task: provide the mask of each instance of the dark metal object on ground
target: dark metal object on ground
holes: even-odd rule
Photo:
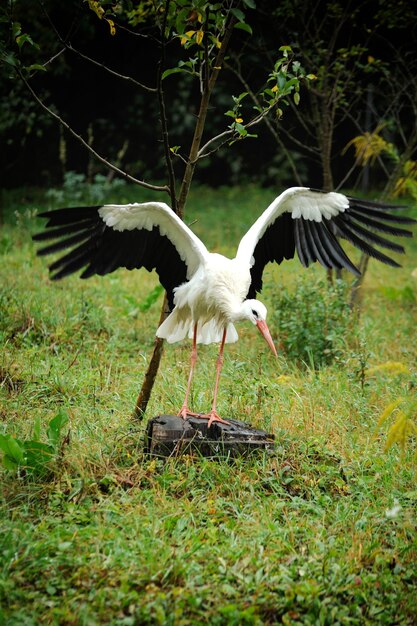
[[[206,457],[236,457],[244,455],[256,450],[274,450],[274,435],[254,428],[244,422],[228,419],[229,424],[214,422],[208,430],[208,418],[200,418],[190,417],[186,420],[174,415],[162,415],[152,418],[147,424],[145,440],[145,452],[152,455],[164,457],[180,455],[193,452],[197,452]]]

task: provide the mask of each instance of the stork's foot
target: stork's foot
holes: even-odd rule
[[[201,414],[200,414],[190,411],[186,405],[184,405],[181,409],[178,414],[178,416],[184,418],[182,419],[186,420],[190,417],[201,417]]]
[[[199,417],[209,419],[207,426],[208,429],[215,422],[219,422],[224,424],[229,425],[230,423],[219,416],[219,415],[215,410],[211,410],[210,413],[197,416]]]
[[[207,429],[208,427],[209,429],[213,422],[218,422],[223,423],[228,425],[229,422],[221,418],[215,410],[210,411],[210,413],[205,414],[192,412],[184,405],[181,409],[177,415],[181,417],[185,420],[189,419],[191,417],[203,419],[208,419]]]

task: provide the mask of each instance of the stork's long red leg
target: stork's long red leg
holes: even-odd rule
[[[223,332],[223,333],[216,365],[216,375],[212,407],[210,413],[206,414],[200,414],[189,411],[188,404],[189,396],[194,369],[197,359],[197,322],[194,326],[192,350],[191,353],[191,362],[189,375],[186,393],[183,405],[179,413],[182,418],[185,419],[190,416],[195,417],[209,419],[207,427],[210,427],[212,423],[216,421],[227,424],[230,423],[221,418],[218,414],[216,409],[217,405],[217,399],[220,375],[223,363],[223,356],[226,337],[226,327]]]
[[[213,397],[212,408],[210,412],[206,417],[209,417],[208,429],[214,421],[222,422],[226,424],[230,423],[220,417],[217,412],[217,399],[220,376],[224,358],[223,356],[227,330],[225,326],[223,333],[218,356],[216,364],[216,375],[214,391]]]
[[[197,323],[195,323],[193,333],[193,339],[191,355],[190,369],[187,386],[186,392],[183,405],[178,415],[185,419],[189,416],[197,416],[198,414],[189,411],[188,408],[189,395],[195,366],[197,359]]]

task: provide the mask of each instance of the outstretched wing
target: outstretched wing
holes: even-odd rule
[[[288,189],[275,199],[248,231],[239,244],[237,258],[251,266],[251,284],[247,298],[254,298],[262,288],[262,276],[265,265],[269,262],[281,263],[285,259],[292,259],[296,251],[303,266],[308,267],[310,263],[317,261],[327,268],[346,269],[357,275],[361,274],[341,247],[338,238],[346,239],[363,252],[384,263],[398,267],[398,263],[373,246],[375,245],[404,254],[404,248],[374,231],[396,236],[412,236],[412,232],[399,227],[394,224],[411,224],[417,220],[389,212],[405,207],[352,198],[336,192],[329,193],[302,187],[294,187]]]
[[[209,253],[203,243],[165,203],[157,202],[150,202],[139,204],[98,206],[59,209],[40,214],[40,217],[47,218],[46,230],[33,236],[35,241],[57,240],[38,251],[39,256],[67,249],[71,250],[51,264],[52,279],[57,280],[82,269],[81,278],[87,278],[95,274],[104,275],[122,267],[130,270],[143,267],[150,271],[155,269],[163,286],[167,291],[170,308],[173,308],[173,289],[190,279]]]

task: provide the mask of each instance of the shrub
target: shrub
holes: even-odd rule
[[[345,282],[337,279],[333,285],[322,280],[312,282],[304,279],[296,284],[295,290],[291,291],[286,288],[273,300],[274,310],[274,321],[279,330],[282,347],[286,353],[287,357],[299,363],[317,368],[332,363],[343,355],[348,341],[355,336],[355,320],[349,306]]]
[[[110,193],[119,192],[125,189],[126,185],[125,181],[118,178],[110,179],[100,174],[96,174],[91,182],[88,182],[85,174],[69,171],[64,174],[64,180],[61,188],[52,188],[47,191],[45,195],[53,204],[58,205],[77,203],[101,204],[108,199]]]
[[[32,439],[21,440],[16,437],[9,434],[4,435],[0,433],[0,449],[3,454],[2,459],[3,466],[7,469],[12,471],[17,472],[21,475],[35,475],[43,477],[51,473],[52,469],[51,463],[57,460],[62,452],[62,447],[67,438],[63,438],[62,431],[67,424],[69,419],[65,412],[60,411],[56,416],[49,421],[47,431],[47,437],[48,443],[44,443],[40,441],[40,419],[35,420]]]

